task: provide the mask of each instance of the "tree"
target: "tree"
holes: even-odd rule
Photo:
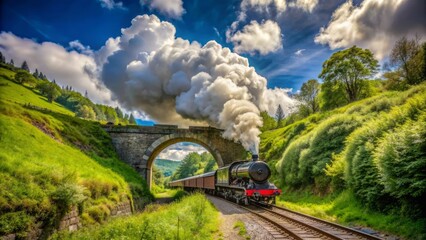
[[[324,110],[328,110],[336,108],[344,105],[348,103],[343,85],[344,84],[335,84],[332,82],[325,82],[321,84],[321,88],[319,96],[320,104],[320,109],[324,111]]]
[[[37,78],[41,79],[46,80],[47,78],[40,70],[39,77]]]
[[[25,60],[22,64],[21,69],[29,72],[29,70],[30,72],[29,67],[26,61]]]
[[[28,72],[27,71],[19,70],[15,75],[14,80],[15,78],[15,81],[21,84],[28,83],[34,83],[35,81],[35,80],[32,75]]]
[[[280,104],[279,104],[276,111],[275,116],[275,117],[277,121],[277,126],[280,126],[281,121],[284,119],[284,113]]]
[[[423,42],[422,47],[423,62],[422,67],[422,79],[425,80],[426,80],[426,42]]]
[[[133,115],[134,114],[130,114],[129,121],[130,124],[132,124],[136,125],[137,124],[135,119]]]
[[[38,84],[36,88],[39,90],[42,95],[46,96],[48,101],[51,102],[52,102],[61,95],[60,87],[56,84],[51,82],[45,81],[43,81]]]
[[[87,98],[89,98],[87,90],[86,89],[84,97]]]
[[[161,187],[164,187],[164,176],[160,169],[153,164],[152,167],[152,172],[154,184]]]
[[[87,119],[94,120],[96,119],[96,114],[93,108],[87,105],[79,105],[76,112],[76,116],[79,117]]]
[[[423,48],[419,42],[419,37],[416,36],[415,38],[410,40],[405,37],[403,37],[396,42],[392,50],[390,57],[390,64],[403,74],[400,74],[406,79],[407,83],[412,85],[417,84],[424,80],[423,71],[423,65],[425,60]]]
[[[34,73],[33,74],[34,78],[39,78],[39,73],[37,68],[36,68]]]
[[[10,61],[10,65],[14,66],[14,62],[12,58]]]
[[[1,51],[0,54],[0,63],[6,63],[6,61],[5,57],[2,53]]]
[[[369,86],[366,80],[377,72],[378,66],[378,62],[374,57],[370,50],[359,48],[353,45],[353,47],[334,53],[330,58],[323,63],[323,69],[319,76],[324,80],[324,83],[331,83],[331,85],[340,85],[344,90],[346,99],[349,103],[360,99],[363,94]]]
[[[117,117],[121,119],[123,119],[123,113],[119,107],[116,107],[115,110],[117,114]]]
[[[261,131],[263,132],[269,130],[275,129],[277,127],[277,123],[274,118],[269,115],[267,111],[263,111],[262,113],[261,111],[261,115],[263,122],[263,126],[261,127]]]
[[[299,112],[304,113],[306,113],[303,115],[309,115],[309,114],[317,112],[319,109],[319,100],[318,96],[320,89],[320,83],[315,79],[311,79],[306,82],[302,85],[300,93],[296,95],[296,97],[301,103],[299,107]]]
[[[182,161],[175,173],[173,174],[172,178],[173,180],[180,179],[196,175],[196,173],[200,168],[201,161],[201,157],[198,153],[194,152],[192,152],[187,155]]]
[[[217,163],[213,156],[209,153],[207,152],[205,152],[201,154],[201,161],[205,163],[206,164],[203,170],[203,173],[205,173],[213,171],[217,169],[218,167]]]

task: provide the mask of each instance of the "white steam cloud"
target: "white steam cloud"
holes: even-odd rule
[[[186,125],[196,122],[203,122],[225,130],[223,137],[241,142],[246,149],[256,153],[258,149],[260,129],[262,125],[261,111],[274,111],[278,104],[291,105],[293,102],[287,95],[284,89],[267,90],[266,85],[266,79],[256,73],[253,67],[249,66],[247,59],[223,47],[215,41],[211,41],[202,46],[196,42],[192,42],[179,38],[175,38],[175,28],[171,23],[161,21],[155,16],[142,15],[133,19],[130,27],[122,30],[122,36],[115,39],[114,49],[110,54],[102,68],[102,79],[107,87],[112,91],[121,105],[130,110],[142,110],[159,122]]]

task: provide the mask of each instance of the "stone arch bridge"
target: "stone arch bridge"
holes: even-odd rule
[[[242,145],[226,139],[221,136],[223,131],[212,127],[190,127],[186,129],[182,129],[175,125],[136,126],[117,126],[104,126],[104,128],[110,135],[114,146],[121,160],[133,167],[142,177],[146,179],[149,187],[151,187],[151,167],[158,154],[167,147],[179,142],[190,142],[198,144],[207,149],[214,157],[219,167],[229,164],[237,160],[246,158],[246,152]]]

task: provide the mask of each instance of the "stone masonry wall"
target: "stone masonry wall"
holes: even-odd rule
[[[58,231],[66,230],[70,231],[75,231],[82,227],[80,220],[79,213],[77,207],[73,207],[70,212],[65,215],[59,224]],[[133,213],[131,204],[130,200],[125,202],[122,202],[117,204],[111,211],[110,217],[114,217],[132,215]],[[43,230],[38,229],[31,232],[27,235],[26,239],[38,239]],[[5,236],[0,236],[0,240],[13,240],[17,239],[17,234],[10,234]],[[142,209],[145,205],[142,200],[135,199],[135,207],[138,211]]]
[[[79,230],[77,229],[81,227],[79,216],[78,213],[78,209],[75,207],[73,207],[69,213],[67,213],[61,221],[59,225],[59,229],[57,230],[65,230],[74,231]]]

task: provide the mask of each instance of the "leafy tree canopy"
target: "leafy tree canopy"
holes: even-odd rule
[[[322,71],[319,76],[319,77],[323,79],[326,86],[334,87],[339,86],[335,89],[344,90],[344,95],[348,103],[361,99],[363,95],[368,87],[368,82],[366,85],[365,81],[376,73],[379,66],[377,61],[374,57],[370,50],[359,48],[353,45],[353,47],[334,53],[329,59],[324,62]],[[324,98],[333,97],[327,94],[323,94]]]
[[[306,82],[302,85],[300,93],[296,95],[296,98],[300,101],[299,110],[302,114],[306,116],[319,110],[319,101],[318,97],[320,89],[320,83],[315,79],[311,79]]]

